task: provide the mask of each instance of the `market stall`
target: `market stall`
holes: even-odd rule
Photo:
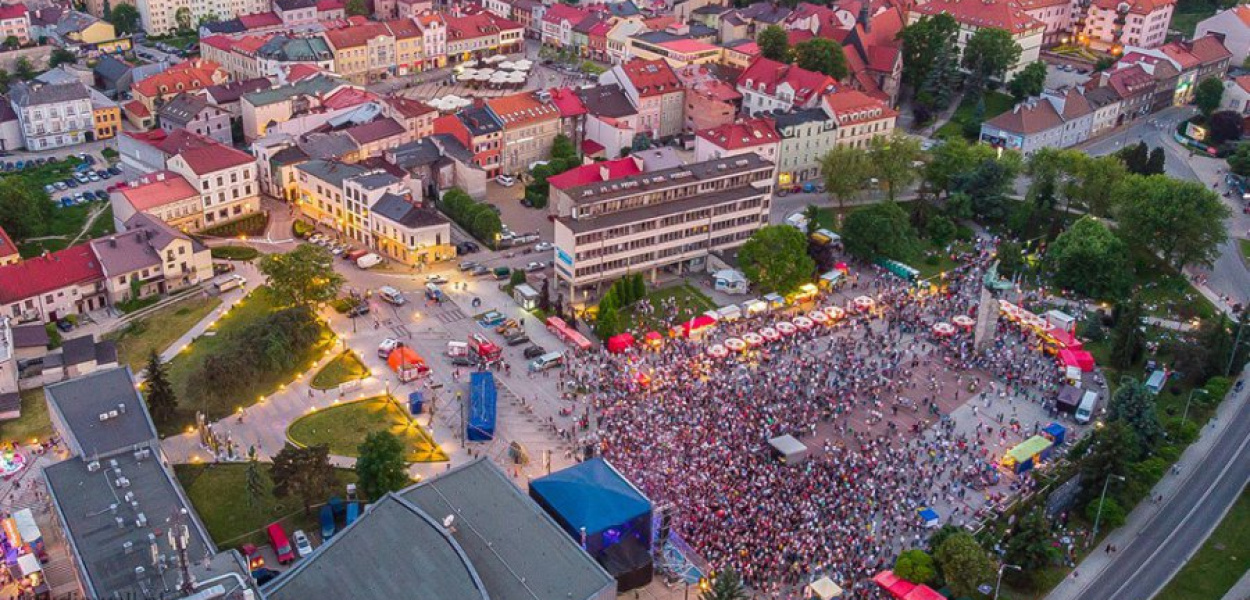
[[[814,322],[806,316],[799,316],[793,319],[793,323],[799,330],[808,331],[814,327]]]
[[[748,332],[742,336],[743,341],[747,344],[748,347],[757,347],[763,344],[764,340],[762,336],[753,332]]]
[[[707,349],[708,355],[714,358],[725,358],[728,354],[728,350],[725,345],[719,344],[714,344]]]
[[[1028,439],[1009,450],[1004,456],[1001,462],[1003,467],[1016,474],[1021,474],[1028,471],[1047,459],[1054,444],[1051,440],[1039,435]]]
[[[954,335],[956,331],[955,327],[952,324],[944,322],[938,322],[931,327],[934,334],[940,337],[948,337]]]
[[[727,338],[723,344],[728,350],[736,352],[741,352],[746,349],[747,345],[742,339],[736,338]]]
[[[825,312],[817,310],[818,311],[812,311],[806,316],[815,323],[823,325],[827,325],[833,322]]]
[[[770,327],[766,327],[759,331],[760,336],[764,338],[766,341],[771,342],[778,340],[780,337],[780,333],[774,328]]]
[[[867,296],[859,296],[854,299],[853,303],[856,309],[862,312],[871,311],[875,305],[875,301],[871,298]]]
[[[785,336],[789,336],[795,334],[797,331],[797,327],[791,323],[786,321],[783,321],[776,324],[775,326],[779,333]]]
[[[967,315],[958,315],[952,318],[952,322],[959,327],[966,329],[971,329],[975,324],[975,320]]]
[[[823,312],[833,320],[836,321],[844,318],[845,314],[845,310],[840,307],[834,306],[828,306],[823,309]]]
[[[626,332],[610,337],[607,341],[606,347],[609,352],[614,353],[623,353],[635,345],[635,339],[632,334]]]

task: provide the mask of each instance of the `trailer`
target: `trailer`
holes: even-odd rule
[[[334,516],[332,507],[328,504],[321,507],[320,514],[321,535],[323,542],[330,539],[335,533],[336,529]]]
[[[493,440],[495,432],[497,391],[493,374],[489,372],[473,372],[470,378],[470,397],[469,414],[467,418],[466,435],[466,440],[479,442]]]

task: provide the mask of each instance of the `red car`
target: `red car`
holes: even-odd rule
[[[249,544],[243,544],[240,549],[248,562],[249,570],[253,571],[264,566],[265,562],[263,557],[260,553],[255,545]]]
[[[283,565],[289,564],[295,560],[295,554],[286,534],[279,523],[272,523],[267,528],[267,533],[279,563]]]

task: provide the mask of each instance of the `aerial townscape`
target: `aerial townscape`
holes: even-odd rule
[[[1250,69],[1250,3],[1198,0],[0,0],[0,600],[1250,600]]]

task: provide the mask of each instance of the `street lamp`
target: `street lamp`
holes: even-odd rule
[[[996,582],[993,596],[994,600],[998,600],[1002,577],[1005,569],[1009,568],[1018,571],[1023,571],[1022,567],[1004,563],[998,569]]]
[[[1186,404],[1183,412],[1181,424],[1183,427],[1187,419],[1187,415],[1189,410],[1190,404],[1195,393],[1201,392],[1204,396],[1209,394],[1209,391],[1204,388],[1194,388],[1188,396]]]
[[[1088,539],[1086,545],[1087,549],[1093,542],[1097,536],[1099,528],[1101,514],[1103,507],[1110,480],[1114,478],[1120,481],[1126,480],[1123,476],[1115,475],[1109,475],[1105,482],[1101,494],[1092,533]]]

